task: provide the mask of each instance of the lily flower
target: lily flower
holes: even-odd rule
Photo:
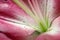
[[[51,33],[53,29],[54,30],[56,34],[57,32],[56,30],[58,30],[57,28],[60,28],[58,26],[52,26],[52,25],[58,25],[54,23],[57,22],[59,24],[59,22],[56,21],[60,20],[60,18],[57,18],[58,17],[60,16],[60,4],[59,3],[60,3],[60,0],[0,0],[0,25],[1,26],[0,29],[1,29],[1,31],[4,34],[6,34],[10,38],[14,40],[25,40],[25,37],[32,34],[35,31],[39,32],[40,35],[37,38],[36,40],[45,40],[45,38],[47,38],[47,36],[49,37],[53,36],[54,37],[54,36],[49,34],[48,36],[47,33]],[[54,27],[56,27],[56,30],[54,30]],[[57,18],[57,20],[55,21],[54,20]],[[54,40],[57,40],[57,39],[54,39]],[[51,40],[53,40],[52,38]],[[59,35],[59,32],[58,32]],[[5,39],[8,40],[8,39]],[[50,39],[47,39],[50,40]],[[24,27],[24,26],[26,26]],[[46,36],[47,35],[47,36]],[[10,40],[10,39],[9,39]],[[34,40],[35,40],[35,39]]]

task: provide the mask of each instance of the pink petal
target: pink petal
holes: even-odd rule
[[[50,19],[50,21],[55,19],[56,17],[60,16],[60,0],[48,0],[48,4],[46,5],[48,5],[47,12]]]
[[[52,23],[52,25],[50,29],[58,31],[60,31],[60,16],[56,18]]]
[[[12,39],[16,40],[14,39],[19,40],[24,40],[26,36],[31,35],[29,34],[33,33],[33,29],[29,27],[18,24],[6,21],[5,21],[1,19],[0,20],[0,31],[5,34]]]
[[[7,36],[2,33],[0,33],[0,40],[11,40],[11,39],[7,37]]]
[[[59,33],[52,35],[48,34],[50,33],[46,33],[41,35],[35,40],[60,40],[60,33]]]
[[[25,23],[26,21],[27,23],[32,23],[33,24],[34,22],[33,21],[35,21],[27,14],[24,11],[15,4],[12,2],[12,0],[7,0],[7,2],[4,1],[4,0],[0,0],[0,31],[1,31],[10,38],[14,40],[25,40],[26,36],[28,36],[31,35],[34,32],[34,29],[31,28],[31,27],[28,26],[22,25],[21,24],[17,24],[19,22],[19,23],[22,22]],[[19,21],[15,23],[12,23],[11,21],[14,20]],[[12,19],[12,20],[9,20],[9,19]],[[12,21],[15,22],[15,21]],[[7,40],[9,40],[7,39]],[[7,19],[6,19],[7,18]],[[32,23],[33,22],[33,23]],[[2,39],[3,40],[3,39]]]
[[[34,24],[35,23],[33,19],[31,18],[33,17],[31,17],[27,14],[18,6],[11,0],[7,0],[7,2],[5,2],[1,0],[0,7],[0,16],[6,17],[12,19],[16,19],[16,20],[24,22]],[[31,22],[32,22],[33,23],[31,23]]]

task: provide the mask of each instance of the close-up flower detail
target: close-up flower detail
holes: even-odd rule
[[[0,0],[0,40],[60,40],[60,0]]]

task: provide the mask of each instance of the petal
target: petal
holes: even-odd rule
[[[22,31],[23,32],[27,31],[27,32],[32,32],[33,33],[32,31],[35,30],[28,26],[24,27],[25,26],[25,24],[24,25],[21,25],[26,22],[26,23],[29,23],[29,22],[33,24],[32,22],[34,21],[32,21],[33,19],[28,15],[20,8],[10,0],[5,1],[5,0],[0,0],[0,24],[1,24],[1,26],[3,26],[3,28],[6,28],[7,29],[7,27],[6,26],[9,25],[9,28],[11,26],[12,27],[13,26],[15,28],[16,26],[15,26],[16,24],[20,26],[18,26],[18,30]],[[10,22],[13,23],[13,24],[7,23]],[[29,35],[30,33],[28,33]],[[10,28],[9,31],[11,28]],[[24,33],[27,34],[27,33]],[[16,20],[14,21],[14,20]],[[7,21],[5,22],[5,21]],[[2,22],[4,22],[2,23]],[[21,23],[21,22],[23,22]],[[14,23],[16,23],[14,24]],[[21,27],[19,28],[19,27]],[[15,29],[14,30],[15,31]],[[5,21],[4,20],[5,20]],[[18,24],[17,23],[18,23]],[[13,29],[13,28],[12,29]],[[21,30],[20,29],[21,29]],[[26,29],[26,30],[25,29]],[[25,31],[24,30],[25,30]]]
[[[20,8],[19,9],[19,5],[18,7],[14,2],[11,1],[13,0],[8,0],[8,2],[4,3],[0,3],[0,16],[1,16],[12,19],[20,21],[24,23],[28,23],[34,24],[35,23],[33,19],[31,18],[33,17],[31,17],[27,14]],[[3,1],[2,0],[2,2],[3,2]],[[33,23],[31,23],[31,22],[32,22]]]
[[[43,34],[39,36],[38,37],[36,40],[60,40],[60,33],[59,33],[52,35],[48,34],[50,33],[46,33],[44,34]]]
[[[60,16],[58,17],[52,22],[52,26],[49,28],[55,30],[56,31],[60,31]]]
[[[47,12],[51,22],[53,20],[57,17],[60,16],[60,3],[59,5],[60,1],[60,0],[48,0],[47,8]]]
[[[16,39],[17,40],[25,40],[25,37],[32,34],[34,32],[33,29],[27,26],[23,25],[10,22],[0,19],[0,31],[6,35],[10,38],[14,40]]]
[[[1,33],[0,34],[0,40],[12,40],[5,35],[6,34]]]

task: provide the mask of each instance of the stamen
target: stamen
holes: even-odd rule
[[[29,11],[29,8],[21,2],[18,0],[12,0],[20,7],[28,14],[32,17],[34,17],[34,15],[31,11],[30,9]]]
[[[44,4],[44,9],[43,9],[43,12],[42,13],[38,3],[38,0],[27,0],[29,4],[29,6],[27,6],[27,4],[22,0],[19,1],[19,0],[13,0],[18,6],[21,7],[27,14],[30,15],[36,22],[38,24],[38,27],[31,24],[29,23],[25,23],[29,25],[36,30],[40,32],[46,31],[49,26],[50,25],[49,18],[48,19],[47,6],[49,5],[47,4],[47,0],[43,0],[45,4]],[[30,5],[31,9],[29,8]],[[31,3],[31,1],[33,2]],[[43,16],[44,13],[44,16]],[[32,9],[32,10],[31,10]]]
[[[38,17],[36,18],[37,22],[37,24],[40,20],[33,6],[30,1],[31,0],[28,0],[28,2],[31,8],[35,15],[35,17]]]

